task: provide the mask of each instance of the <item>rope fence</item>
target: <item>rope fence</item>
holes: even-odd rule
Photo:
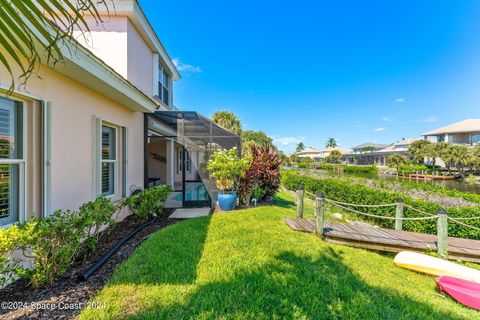
[[[378,215],[371,214],[352,209],[342,205],[338,204],[339,202],[328,199],[325,199],[325,201],[343,209],[344,210],[357,214],[358,214],[370,217],[377,218],[392,220],[411,221],[425,220],[436,219],[438,218],[438,215],[434,215],[426,217],[416,217],[412,218],[400,217],[394,217]]]
[[[324,234],[324,205],[327,203],[348,212],[355,214],[372,218],[390,220],[395,222],[395,230],[403,230],[403,221],[416,221],[437,220],[437,251],[442,256],[446,256],[448,251],[447,247],[448,231],[448,221],[479,232],[480,228],[461,221],[479,220],[480,216],[474,217],[463,217],[457,218],[449,217],[447,213],[443,208],[439,210],[437,214],[429,213],[404,203],[403,199],[398,199],[397,203],[375,204],[377,205],[351,203],[325,198],[323,194],[316,194],[306,191],[302,185],[296,192],[297,218],[303,218],[303,205],[304,197],[307,196],[314,201],[315,213],[315,229],[317,234],[323,236]],[[388,208],[395,207],[395,216],[373,214],[361,211],[355,208]],[[407,212],[413,212],[422,215],[421,217],[404,217],[405,209],[409,209]]]

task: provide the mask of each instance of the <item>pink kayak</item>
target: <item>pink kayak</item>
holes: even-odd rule
[[[480,284],[476,283],[470,281],[448,276],[442,276],[436,279],[437,284],[441,291],[445,292],[451,296],[457,301],[461,303],[466,306],[470,307],[477,310],[480,310]]]

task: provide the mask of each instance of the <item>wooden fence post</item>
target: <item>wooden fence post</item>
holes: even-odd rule
[[[445,209],[441,208],[438,213],[437,228],[437,252],[441,257],[446,258],[447,258],[448,254],[448,245],[447,241],[448,237],[448,215]]]
[[[300,185],[299,185],[297,190],[296,193],[296,200],[297,208],[296,212],[297,218],[303,218],[304,206],[304,185],[302,184]]]
[[[395,202],[397,203],[396,207],[396,211],[395,218],[396,216],[395,225],[395,230],[401,231],[403,226],[403,220],[399,220],[402,218],[403,218],[404,204],[404,200],[400,198]]]
[[[323,193],[319,193],[316,198],[314,203],[315,213],[315,232],[318,236],[323,237],[324,233],[324,208],[325,198]]]

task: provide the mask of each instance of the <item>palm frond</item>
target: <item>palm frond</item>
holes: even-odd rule
[[[17,77],[20,81],[20,85],[25,86],[28,80],[36,71],[42,60],[48,65],[53,65],[64,60],[61,48],[63,42],[73,42],[74,31],[79,30],[84,34],[90,31],[88,23],[84,16],[87,15],[92,16],[96,24],[104,22],[97,8],[99,6],[105,6],[108,14],[108,4],[103,0],[0,0],[0,41],[0,63],[7,71],[11,79],[10,93],[14,90]],[[14,65],[20,68],[22,74],[14,75]]]

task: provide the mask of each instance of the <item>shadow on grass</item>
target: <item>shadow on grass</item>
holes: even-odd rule
[[[167,308],[161,306],[159,297],[145,308],[140,309],[130,317],[134,319],[189,318],[220,318],[265,319],[277,318],[296,319],[302,318],[311,319],[451,319],[453,315],[433,309],[433,307],[412,299],[395,291],[375,287],[367,284],[346,265],[342,261],[341,256],[331,249],[327,249],[321,256],[316,259],[297,255],[291,252],[285,252],[279,255],[262,269],[240,273],[231,279],[201,285],[189,296],[185,300]]]
[[[153,235],[130,257],[128,261],[120,266],[112,280],[113,283],[118,283],[118,279],[122,278],[122,282],[127,282],[139,284],[191,284],[196,280],[197,274],[197,266],[202,256],[204,245],[206,240],[211,218],[212,217],[208,216],[180,222]]]
[[[278,196],[274,196],[273,202],[274,200],[274,205],[284,208],[291,209],[296,207],[295,202]]]

